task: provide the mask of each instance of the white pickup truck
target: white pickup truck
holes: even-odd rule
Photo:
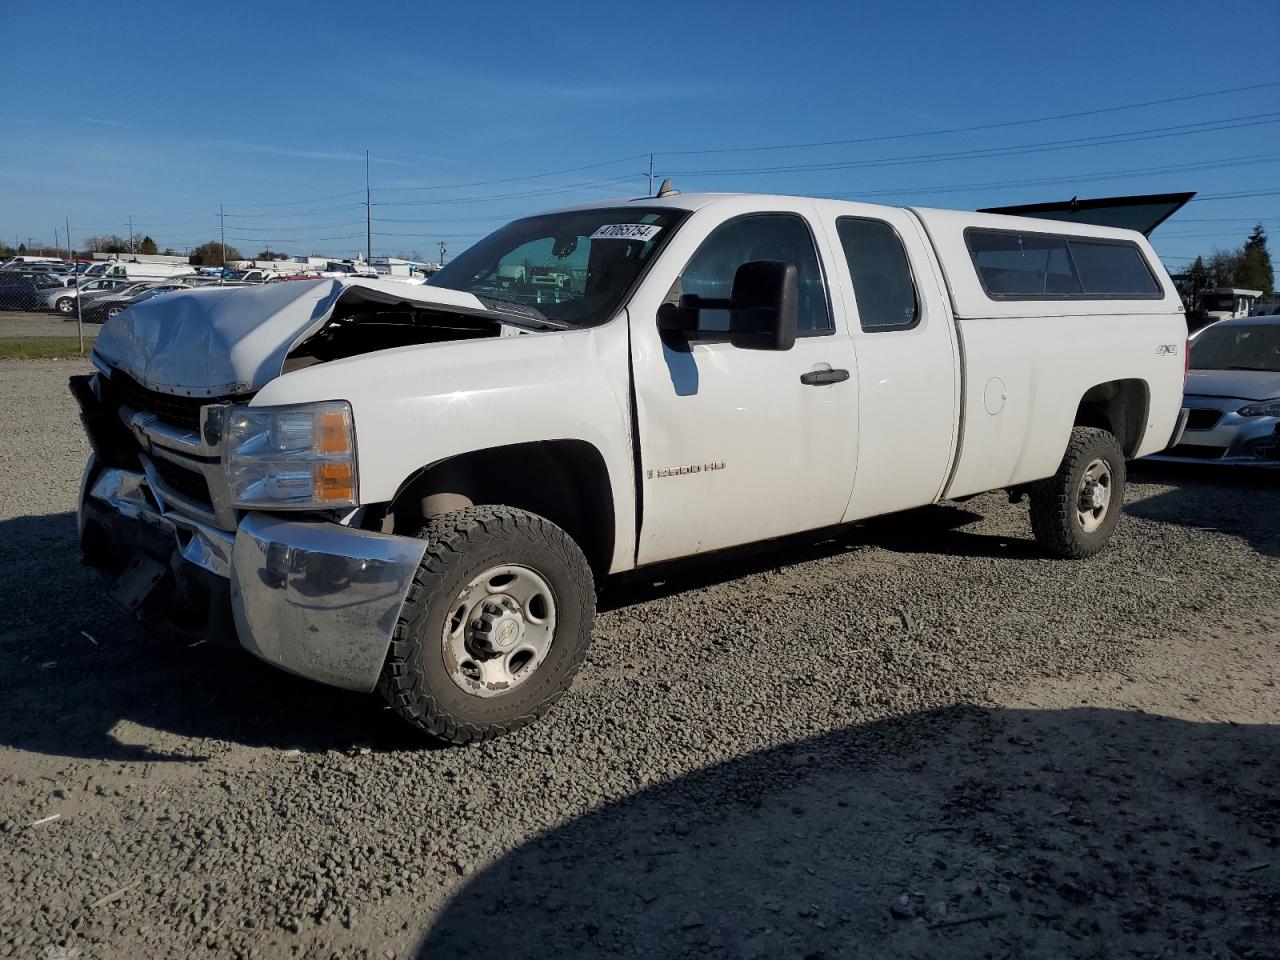
[[[1050,555],[1084,558],[1105,546],[1122,508],[1126,460],[1167,448],[1180,430],[1186,327],[1178,294],[1143,235],[1131,231],[1025,218],[778,196],[665,194],[656,198],[584,206],[513,221],[460,255],[423,287],[378,280],[314,279],[254,288],[194,289],[137,305],[106,324],[92,354],[97,373],[72,380],[95,451],[85,471],[78,518],[86,558],[114,574],[117,599],[168,628],[235,643],[296,675],[382,695],[411,724],[459,744],[499,735],[538,717],[569,685],[590,640],[597,582],[640,567],[999,489],[1029,495],[1031,528]]]

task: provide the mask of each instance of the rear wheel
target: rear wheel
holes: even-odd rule
[[[586,654],[595,612],[595,592],[590,568],[580,549],[562,529],[536,514],[500,506],[472,507],[430,520],[417,535],[429,542],[397,624],[378,686],[383,697],[404,719],[437,739],[458,744],[491,739],[538,719],[567,689]]]
[[[69,318],[75,314],[75,298],[68,296],[60,297],[56,300],[55,307],[56,311],[65,318]]]
[[[1064,558],[1081,558],[1093,555],[1105,547],[1111,538],[1122,508],[1126,479],[1124,455],[1115,437],[1107,431],[1096,428],[1076,427],[1058,472],[1052,477],[1033,484],[1030,489],[1030,514],[1033,531],[1038,541],[1053,555]]]

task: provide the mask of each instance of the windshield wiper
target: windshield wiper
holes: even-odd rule
[[[489,311],[501,315],[505,321],[517,326],[524,326],[532,329],[569,330],[570,324],[548,318],[540,311],[530,305],[479,295],[474,295]]]

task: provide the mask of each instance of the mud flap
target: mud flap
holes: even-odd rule
[[[138,553],[111,586],[109,591],[113,600],[129,613],[136,613],[143,605],[167,572],[167,567],[148,555]]]

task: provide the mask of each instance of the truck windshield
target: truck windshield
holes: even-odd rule
[[[1280,324],[1248,324],[1207,329],[1196,337],[1191,346],[1190,365],[1191,369],[1216,370],[1254,370],[1280,372]]]
[[[671,208],[628,207],[566,212],[525,218],[506,225],[465,251],[433,276],[428,284],[457,290],[510,304],[515,311],[528,306],[551,322],[577,327],[595,326],[610,319],[642,273],[689,213]]]

